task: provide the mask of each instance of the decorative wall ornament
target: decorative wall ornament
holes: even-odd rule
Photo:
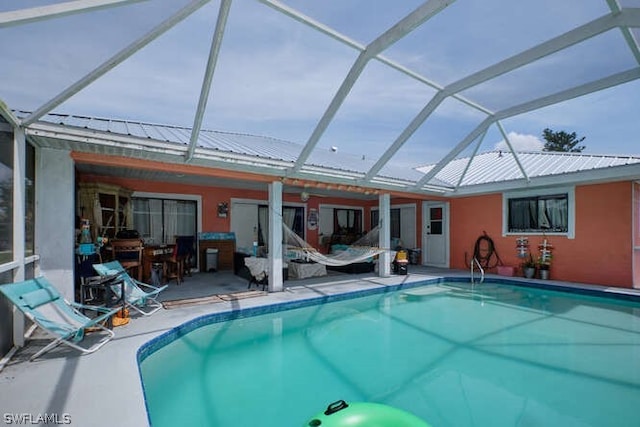
[[[228,214],[228,203],[226,202],[221,202],[219,203],[218,204],[217,211],[218,217],[222,218],[226,218]]]
[[[307,226],[308,230],[316,230],[318,226],[319,216],[318,218],[318,213],[317,209],[313,208],[312,207],[309,211],[307,222]]]

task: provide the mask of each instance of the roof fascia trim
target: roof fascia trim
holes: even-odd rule
[[[121,156],[79,152],[80,151],[72,151],[71,156],[74,161],[78,163],[117,167],[123,166],[152,171],[167,171],[167,162],[163,162],[149,159],[133,158]],[[181,162],[171,163],[171,172],[204,176],[256,181],[257,182],[272,182],[274,177],[264,173],[254,173],[221,167],[213,168],[209,165],[198,165],[190,164],[188,165]]]
[[[116,148],[122,148],[137,151],[153,152],[178,156],[183,160],[187,149],[186,145],[174,142],[159,141],[154,139],[131,136],[101,131],[74,128],[61,125],[38,123],[26,128],[27,135],[34,138],[47,138],[55,140],[70,141]],[[194,158],[210,161],[215,160],[235,165],[241,163],[266,168],[270,167],[282,170],[291,166],[291,162],[269,159],[253,156],[208,149],[197,149]]]

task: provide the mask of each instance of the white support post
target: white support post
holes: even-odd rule
[[[13,277],[14,282],[24,281],[25,277],[25,196],[26,141],[24,129],[16,126],[13,131],[14,135],[13,143],[14,147],[13,172],[14,189],[13,200],[13,259],[17,264]],[[25,320],[24,315],[14,307],[13,316],[13,341],[15,346],[19,347],[24,346]]]
[[[390,193],[379,194],[379,223],[380,227],[379,234],[379,247],[384,248],[390,248]],[[390,251],[386,251],[379,255],[378,273],[379,277],[388,277],[391,273],[391,263],[392,261]]]
[[[74,162],[68,150],[41,148],[37,151],[36,174],[38,181],[36,188],[36,212],[35,251],[40,256],[39,263],[42,272],[68,301],[75,301],[75,244],[74,240],[75,208],[75,196],[74,189],[75,181]]]
[[[283,257],[282,242],[283,236],[282,213],[282,183],[279,181],[275,181],[269,185],[269,219],[268,254],[269,274],[268,287],[270,292],[281,292],[283,289],[283,275],[282,271],[283,265]]]

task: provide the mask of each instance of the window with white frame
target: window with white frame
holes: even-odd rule
[[[390,237],[400,239],[401,237],[401,208],[390,208]],[[374,229],[379,223],[379,209],[372,209],[371,212],[371,222],[370,220],[371,229]]]
[[[305,228],[304,219],[304,207],[300,206],[282,206],[282,220],[285,225],[303,239],[305,238],[304,232]],[[268,246],[269,224],[269,209],[268,205],[258,205],[258,246]]]
[[[179,200],[159,198],[133,197],[133,227],[147,243],[153,244],[174,243],[176,235],[196,236],[197,228],[197,205],[196,201],[190,200]]]
[[[14,143],[13,134],[8,132],[0,132],[0,264],[11,262],[14,258],[13,245],[14,219],[13,213],[14,207],[14,193],[15,187],[13,178],[14,174]]]
[[[542,233],[566,235],[573,238],[574,232],[574,188],[561,188],[534,191],[507,193],[503,194],[503,206],[504,218],[503,225],[505,234],[538,234]]]

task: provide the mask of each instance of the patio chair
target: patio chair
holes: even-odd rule
[[[118,274],[120,278],[124,281],[125,303],[127,306],[135,310],[145,316],[149,316],[162,308],[162,304],[156,299],[159,293],[168,287],[168,284],[158,287],[138,281],[130,276],[122,265],[117,260],[105,263],[93,265],[94,270],[101,276]],[[111,288],[118,297],[122,292],[120,284]]]
[[[268,260],[265,258],[248,257],[244,259],[245,267],[248,269],[251,277],[250,277],[248,285],[248,289],[251,289],[252,284],[256,284],[256,287],[261,286],[264,291],[268,286]]]
[[[187,276],[191,277],[192,260],[195,254],[194,245],[195,247],[195,240],[194,236],[190,235],[175,235],[176,251],[176,258],[180,261],[181,267],[181,273],[182,277]]]
[[[54,337],[53,341],[29,358],[33,360],[60,344],[64,344],[80,351],[84,354],[92,353],[100,348],[114,336],[114,332],[102,325],[122,307],[112,307],[86,306],[65,300],[51,283],[44,276],[35,279],[14,283],[0,285],[0,291],[29,319],[49,336]],[[78,344],[83,340],[88,329],[107,333],[99,341],[88,347]],[[90,318],[84,315],[79,309],[89,309],[101,313],[98,317]]]
[[[128,239],[124,238],[118,238],[111,241],[111,259],[116,260],[128,271],[135,269],[137,275],[136,277],[138,281],[142,280],[143,268],[143,263],[142,261],[144,248],[142,240],[138,238],[132,238]]]

